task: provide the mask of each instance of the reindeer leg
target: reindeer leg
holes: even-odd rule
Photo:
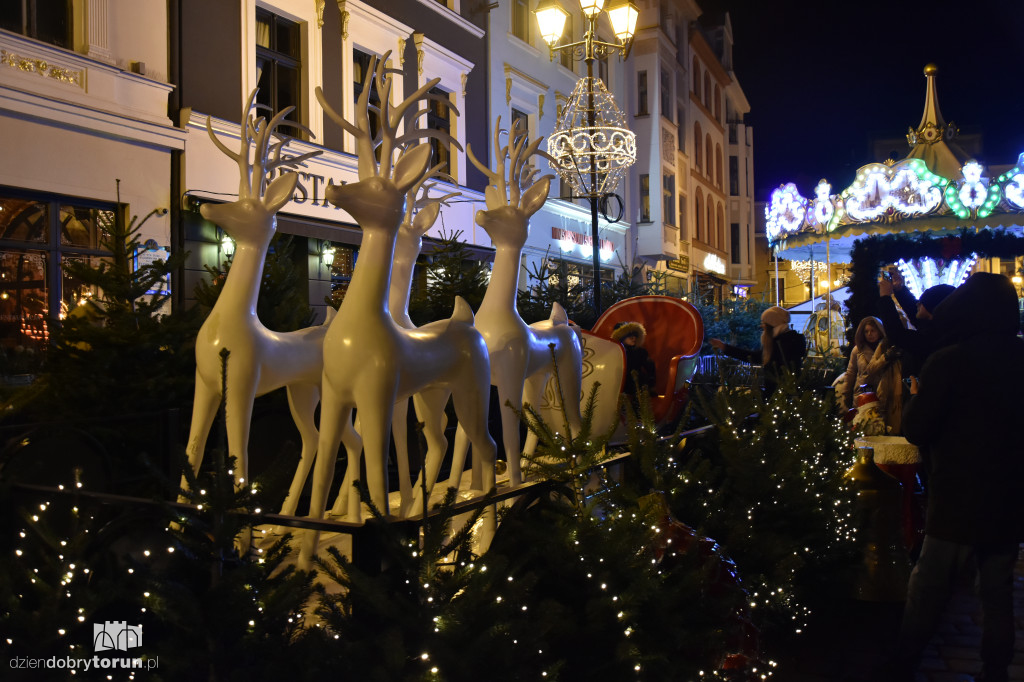
[[[372,502],[383,515],[388,516],[389,509],[386,460],[394,404],[395,390],[393,384],[384,385],[383,381],[367,381],[356,397],[356,405],[360,412],[361,432],[364,444],[364,456],[366,461],[367,483]]]
[[[412,504],[413,490],[410,474],[408,444],[408,426],[407,422],[409,405],[409,399],[396,401],[394,406],[391,429],[395,447],[397,469],[399,474],[399,485],[401,504],[400,515],[404,515],[404,511]]]
[[[348,420],[343,427],[341,439],[346,451],[348,463],[356,462],[357,466],[353,469],[347,469],[343,484],[339,490],[334,504],[330,512],[331,517],[343,517],[347,513],[349,497],[353,496],[352,485],[356,479],[359,471],[358,464],[361,460],[362,448],[362,440],[358,433],[358,418],[356,418],[356,427]],[[358,494],[354,494],[355,498],[358,499]]]
[[[423,430],[427,445],[427,451],[423,469],[426,474],[426,488],[428,501],[434,486],[447,449],[448,441],[444,434],[447,420],[444,410],[450,394],[448,388],[437,388],[414,394],[413,399],[418,419],[424,424]],[[416,482],[413,501],[409,509],[403,509],[403,515],[419,512],[423,501],[423,482],[421,473]]]
[[[582,361],[581,354],[575,350],[576,340],[570,337],[564,350],[557,355],[556,364],[558,368],[560,381],[564,395],[562,397],[565,407],[570,427],[574,434],[580,433],[582,426],[581,408],[582,400]]]
[[[257,378],[243,371],[237,371],[233,377],[229,363],[226,402],[226,419],[228,451],[229,455],[234,458],[234,474],[236,489],[240,489],[251,482],[248,477],[248,446],[253,406],[256,390]]]
[[[544,390],[551,376],[551,372],[539,372],[525,380],[522,399],[523,403],[538,407],[542,399]],[[539,439],[538,435],[528,428],[522,452],[527,455],[533,455]],[[548,425],[561,433],[565,428],[559,423]]]
[[[508,469],[510,487],[522,484],[522,476],[520,464],[521,448],[519,433],[520,415],[522,411],[522,394],[525,378],[525,360],[517,362],[492,362],[492,383],[498,386],[499,405],[502,427],[502,437]],[[478,476],[477,470],[474,466],[473,488],[477,488],[482,482]],[[511,407],[507,403],[511,403]]]
[[[208,435],[216,415],[220,400],[219,392],[213,390],[205,384],[197,371],[196,377],[194,403],[188,443],[186,450],[191,468],[194,475],[198,473],[204,456]],[[182,490],[189,488],[187,479],[183,474],[180,485]],[[178,502],[183,503],[188,502],[187,496],[179,493]]]
[[[310,519],[319,520],[323,518],[326,507],[327,496],[333,480],[338,447],[341,441],[341,431],[351,418],[351,405],[343,403],[331,387],[329,382],[325,381],[323,387],[323,395],[321,403],[321,427],[316,460],[314,467],[309,515]],[[308,570],[316,552],[319,540],[319,531],[305,531],[297,564],[300,569]],[[350,473],[360,470],[358,453],[349,452],[345,483],[349,483]]]
[[[474,465],[479,462],[481,473],[481,491],[488,492],[496,487],[495,474],[496,444],[488,432],[487,418],[490,390],[489,382],[485,382],[474,387],[469,381],[462,384],[467,390],[455,391],[452,396],[460,427],[464,426],[473,448]],[[483,522],[480,542],[485,549],[496,532],[496,507],[490,504],[484,511],[482,517]]]
[[[291,415],[300,432],[302,443],[301,457],[280,513],[284,515],[294,515],[298,501],[315,458],[319,435],[315,424],[314,415],[319,398],[319,390],[314,384],[298,384],[286,387]]]

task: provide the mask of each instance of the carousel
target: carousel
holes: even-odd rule
[[[924,68],[927,86],[924,110],[919,126],[908,131],[909,154],[901,160],[867,164],[859,169],[852,184],[835,194],[825,178],[814,189],[812,198],[805,198],[791,182],[776,188],[766,209],[766,234],[777,259],[790,261],[791,267],[830,270],[832,264],[848,264],[850,274],[847,322],[854,326],[873,310],[877,296],[877,281],[882,267],[897,267],[915,298],[932,285],[945,283],[957,286],[978,267],[1000,271],[1000,264],[978,262],[984,259],[1011,260],[1013,281],[1020,287],[1018,256],[1024,254],[1024,154],[1010,165],[985,165],[968,155],[957,142],[958,127],[941,116],[936,87],[937,67],[931,63]],[[822,309],[833,310],[833,284],[827,276],[828,289]],[[830,344],[837,347],[841,341],[830,338]]]

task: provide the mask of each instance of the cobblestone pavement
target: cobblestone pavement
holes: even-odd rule
[[[880,678],[879,669],[894,641],[901,617],[902,603],[873,603],[851,600],[839,603],[828,613],[813,615],[806,634],[782,647],[782,652],[773,652],[772,657],[778,662],[773,678],[779,682],[877,682]],[[971,682],[981,667],[980,655],[981,619],[980,609],[970,580],[964,580],[952,597],[943,619],[926,651],[915,682]],[[1015,582],[1015,613],[1017,625],[1016,655],[1009,672],[1011,681],[1024,682],[1024,557],[1017,562]]]

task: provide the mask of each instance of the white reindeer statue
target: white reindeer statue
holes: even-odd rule
[[[409,304],[416,261],[422,249],[422,239],[436,221],[442,204],[460,194],[456,192],[433,198],[428,196],[435,183],[426,182],[441,170],[438,164],[406,193],[406,211],[397,237],[388,297],[390,313],[395,322],[404,329],[413,330],[417,328],[409,314]],[[434,473],[428,476],[428,494],[433,485],[447,449],[447,439],[443,433],[447,424],[445,410],[450,394],[445,388],[427,390],[412,396],[417,417],[423,424],[423,432],[427,443],[426,470]],[[408,438],[407,420],[409,399],[396,401],[392,422],[392,432],[396,454],[401,504],[399,517],[417,512],[413,499],[413,487],[409,473]],[[331,516],[345,516],[350,489],[342,487],[331,510]],[[414,490],[421,491],[420,480]]]
[[[270,331],[257,318],[256,306],[267,250],[276,229],[276,212],[291,199],[298,178],[294,172],[284,172],[267,185],[269,173],[279,167],[294,167],[320,151],[294,156],[283,153],[289,138],[276,136],[276,128],[294,107],[279,112],[270,122],[253,114],[254,89],[243,112],[240,149],[236,154],[226,147],[214,133],[208,117],[207,131],[214,144],[237,164],[240,172],[239,199],[227,204],[204,204],[200,210],[203,217],[218,224],[236,243],[234,258],[219,298],[198,332],[195,351],[197,364],[193,413],[187,450],[192,471],[197,474],[203,458],[208,434],[222,398],[222,349],[229,350],[226,374],[226,424],[229,455],[235,458],[234,474],[237,486],[245,485],[248,474],[248,443],[254,397],[286,386],[290,410],[302,438],[301,459],[281,513],[293,514],[308,471],[314,459],[319,438],[313,415],[319,398],[323,361],[322,345],[328,329],[323,325],[286,333]],[[349,427],[345,431],[345,446],[350,452],[361,448],[357,434]],[[255,145],[255,152],[250,162],[250,147]],[[188,486],[183,476],[182,487]]]
[[[487,175],[491,183],[485,190],[486,210],[477,211],[475,222],[489,234],[496,251],[491,279],[476,317],[476,326],[486,340],[491,362],[491,383],[498,388],[504,447],[506,453],[510,486],[522,483],[518,413],[525,402],[537,406],[552,371],[552,344],[562,386],[570,430],[579,433],[582,362],[581,347],[576,333],[570,328],[565,310],[556,302],[549,320],[528,325],[521,319],[516,306],[522,251],[529,234],[529,219],[546,201],[550,184],[550,175],[533,182],[536,172],[527,162],[536,153],[543,137],[528,144],[514,123],[505,147],[499,146],[501,117],[495,126],[494,143],[497,167],[494,171],[480,162],[467,144],[467,154],[474,165]],[[466,449],[464,436],[457,432],[450,486],[459,487]],[[479,475],[474,457],[472,488],[477,488]],[[507,180],[505,159],[509,160]]]
[[[329,188],[327,195],[331,203],[346,210],[359,224],[363,233],[358,262],[342,305],[330,325],[324,344],[324,371],[320,443],[314,474],[310,514],[313,519],[322,518],[333,472],[341,431],[354,409],[358,409],[366,461],[366,479],[372,502],[385,514],[389,511],[385,462],[395,402],[425,389],[444,387],[452,392],[455,410],[474,447],[474,455],[486,462],[483,474],[493,488],[495,445],[487,431],[489,365],[486,344],[473,326],[473,312],[462,299],[456,298],[454,316],[410,331],[397,324],[390,314],[388,298],[396,240],[405,210],[405,193],[426,174],[431,149],[428,145],[402,146],[437,131],[414,129],[400,136],[397,131],[405,112],[440,81],[431,80],[395,107],[390,104],[392,79],[384,64],[387,54],[369,72],[355,110],[355,124],[345,120],[325,103],[321,89],[316,93],[327,114],[357,140],[359,181]],[[369,108],[370,78],[375,78],[381,98],[378,164],[370,128]],[[350,452],[343,486],[350,488],[360,474],[360,457]],[[310,532],[305,539],[299,564],[307,565],[315,550],[318,534]],[[349,493],[349,520],[362,518],[357,494]]]

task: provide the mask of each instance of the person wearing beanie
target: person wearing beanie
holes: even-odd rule
[[[904,352],[903,368],[906,375],[916,375],[927,359],[939,346],[939,336],[935,328],[932,312],[956,288],[947,284],[935,285],[924,291],[918,301],[904,284],[898,271],[893,270],[888,278],[884,277],[879,283],[878,317],[882,322],[890,343]],[[897,308],[897,302],[906,315],[910,326],[905,326]]]
[[[656,378],[655,365],[644,346],[646,338],[646,330],[640,322],[617,322],[611,334],[612,339],[622,344],[625,354],[625,380],[623,389],[624,393],[634,398],[634,409],[637,384],[644,390],[652,393]]]
[[[919,381],[911,381],[911,398],[903,411],[903,435],[920,448],[929,480],[924,543],[911,575],[897,647],[897,679],[910,679],[946,605],[951,589],[968,567],[976,564],[978,593],[983,613],[981,648],[982,676],[974,679],[996,682],[1008,681],[1008,667],[1014,655],[1015,622],[1013,596],[1014,568],[1024,536],[1024,403],[1024,342],[1018,336],[1020,320],[1016,289],[1004,275],[977,272],[933,309],[934,320],[951,343],[935,351],[921,369]]]
[[[726,355],[754,364],[760,363],[764,367],[765,384],[764,389],[767,396],[774,393],[782,376],[787,373],[798,374],[802,367],[803,360],[806,355],[806,341],[802,334],[789,328],[790,316],[789,312],[779,306],[772,306],[764,311],[761,316],[761,350],[749,350],[728,344],[717,338],[709,339],[709,344]]]

